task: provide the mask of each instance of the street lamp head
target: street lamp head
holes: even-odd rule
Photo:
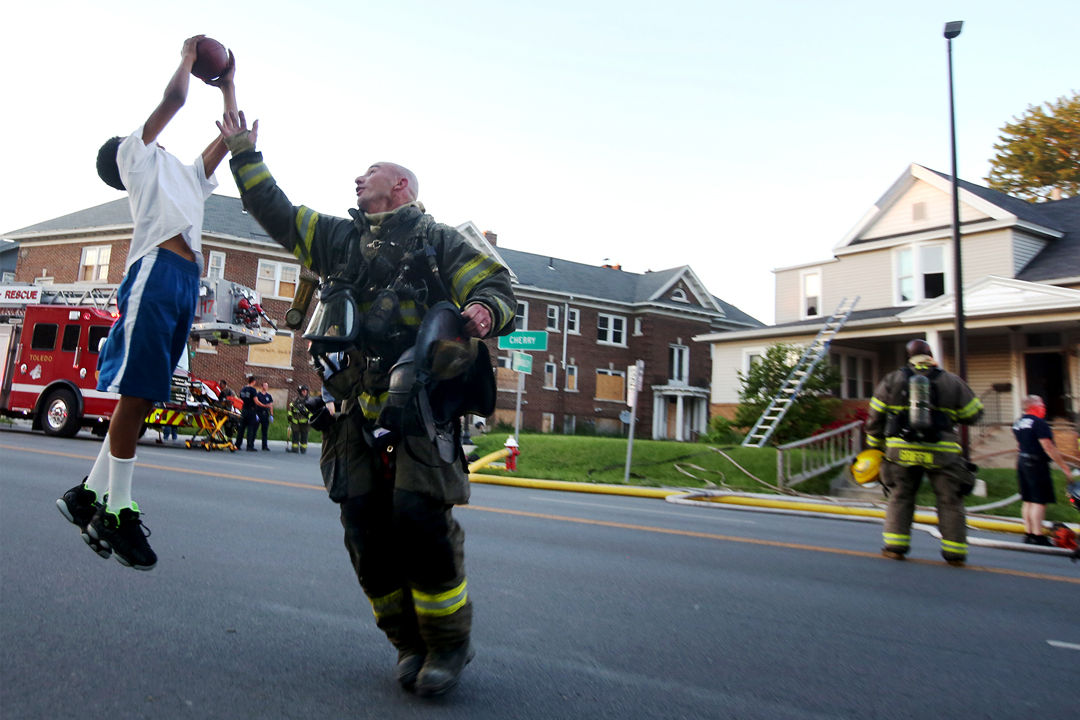
[[[964,21],[954,21],[946,23],[944,31],[944,37],[950,40],[960,35]]]

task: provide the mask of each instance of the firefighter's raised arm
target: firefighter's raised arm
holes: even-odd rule
[[[304,266],[322,275],[328,274],[332,264],[328,249],[334,233],[347,232],[351,225],[350,221],[322,215],[306,206],[294,206],[277,184],[255,146],[258,133],[258,120],[248,129],[243,111],[236,113],[227,112],[218,127],[232,155],[230,165],[245,208],[277,243],[293,253]]]

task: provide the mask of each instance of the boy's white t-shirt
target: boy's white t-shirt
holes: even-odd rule
[[[125,266],[125,273],[137,261],[161,243],[179,234],[197,257],[201,276],[203,269],[203,259],[201,251],[201,235],[205,202],[218,184],[214,175],[207,179],[201,154],[192,165],[185,165],[177,158],[155,144],[146,145],[142,138],[144,127],[140,126],[137,130],[122,140],[117,151],[117,162],[122,182],[127,189],[134,223],[134,231]]]

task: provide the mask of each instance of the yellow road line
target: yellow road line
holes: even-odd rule
[[[471,505],[463,505],[458,508],[526,517],[633,530],[782,548],[885,560],[880,554],[818,546],[674,529],[581,518]],[[296,488],[326,490],[320,485],[302,484],[199,470],[195,470],[142,463],[135,463],[141,467],[165,470]],[[1009,576],[1080,584],[1080,578],[981,566],[967,565],[965,569]],[[59,452],[16,447],[0,444],[0,448],[35,453],[92,460],[96,457]],[[920,559],[908,559],[904,562],[915,564],[945,566],[945,562]]]

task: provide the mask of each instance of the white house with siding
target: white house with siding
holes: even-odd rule
[[[843,298],[859,297],[857,308],[831,347],[831,361],[839,367],[843,380],[839,395],[853,406],[867,403],[879,378],[904,363],[904,345],[912,338],[926,338],[945,367],[954,370],[953,323],[955,285],[951,230],[951,177],[913,163],[832,251],[828,260],[775,269],[776,324],[758,329],[700,335],[693,339],[712,345],[711,411],[732,418],[741,384],[738,376],[772,343],[807,344]],[[960,180],[960,216],[969,385],[987,404],[989,420],[1004,423],[1020,415],[1020,399],[1027,394],[1043,395],[1050,415],[1077,420],[1080,388],[1080,196],[1035,204]]]

